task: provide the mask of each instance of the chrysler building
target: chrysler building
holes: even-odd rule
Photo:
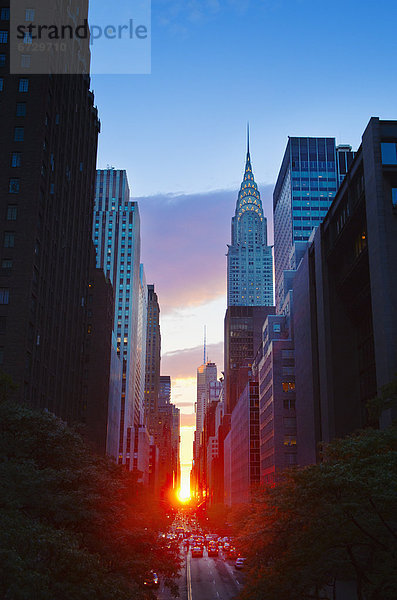
[[[237,201],[235,215],[232,219],[231,232],[231,245],[228,245],[227,262],[227,292],[228,306],[273,306],[273,266],[272,247],[267,245],[267,220],[264,215],[259,191],[252,172],[249,144],[249,132],[248,130],[247,147],[247,155],[244,175]]]

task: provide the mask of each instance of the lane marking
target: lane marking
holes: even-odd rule
[[[192,600],[192,591],[191,574],[190,555],[189,553],[186,558],[186,563],[187,563],[186,567],[187,581],[187,596],[188,600]]]

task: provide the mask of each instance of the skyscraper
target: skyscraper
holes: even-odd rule
[[[382,391],[382,387],[394,380],[397,369],[397,286],[396,282],[397,264],[397,121],[386,121],[372,116],[362,136],[362,142],[347,176],[341,185],[334,201],[322,225],[310,241],[309,248],[297,271],[293,288],[295,308],[294,314],[296,369],[296,410],[298,433],[298,461],[302,466],[321,460],[318,442],[328,442],[337,437],[343,437],[360,428],[365,427],[371,414],[368,410],[368,402]],[[389,426],[396,417],[396,409],[391,402],[384,410],[380,420],[380,426]]]
[[[196,429],[194,434],[193,451],[193,470],[194,490],[197,500],[200,500],[206,488],[205,459],[206,450],[205,446],[204,431],[205,416],[210,396],[210,385],[217,381],[217,367],[215,363],[205,361],[206,354],[204,345],[204,363],[197,368],[197,400],[195,405],[196,417]]]
[[[207,362],[198,367],[197,372],[197,393],[196,416],[196,451],[198,450],[198,446],[201,442],[200,437],[203,431],[205,414],[207,403],[209,399],[210,387],[210,382],[217,380],[217,367],[215,363]]]
[[[232,244],[228,246],[227,267],[228,306],[225,317],[224,354],[225,394],[226,413],[230,414],[246,384],[246,380],[239,382],[239,369],[249,367],[252,363],[261,340],[262,325],[268,313],[273,311],[273,267],[272,248],[267,245],[267,220],[264,215],[259,191],[253,175],[251,163],[248,131],[246,163],[243,181],[239,192],[231,229],[232,237]]]
[[[171,400],[171,376],[160,376],[159,389],[159,398],[158,403],[162,405],[170,404]]]
[[[251,163],[248,134],[246,163],[244,175],[236,205],[235,215],[232,219],[231,234],[231,243],[228,247],[227,260],[227,306],[273,306],[273,268],[272,249],[267,244],[267,220],[264,215],[259,191],[253,175]]]
[[[308,239],[313,229],[317,227],[324,218],[348,167],[351,163],[354,155],[350,146],[341,146],[336,149],[335,138],[290,137],[286,149],[273,195],[274,230],[275,290],[276,312],[280,312],[290,285],[288,278],[288,271],[295,270],[306,249]]]
[[[159,396],[160,372],[161,340],[160,325],[159,321],[160,313],[160,308],[157,295],[155,291],[154,285],[148,285],[148,309],[147,328],[146,351],[146,365],[145,388],[144,404],[145,416],[145,422],[150,432],[153,435],[157,420]]]
[[[158,417],[155,432],[155,440],[159,450],[159,461],[158,476],[161,496],[163,497],[175,491],[180,481],[180,463],[179,454],[180,432],[180,410],[171,403],[171,380],[170,376],[161,376],[160,379],[158,409],[157,415]]]
[[[0,237],[1,252],[0,287],[0,368],[9,374],[18,385],[16,398],[38,408],[46,408],[69,422],[84,420],[85,404],[83,394],[83,362],[86,322],[90,254],[92,250],[91,233],[97,142],[99,123],[88,75],[35,75],[26,70],[26,75],[9,75],[8,70],[10,51],[9,2],[0,1],[1,55],[3,62],[0,74],[0,141],[2,150],[0,158],[0,196],[2,215]],[[56,12],[67,10],[65,1],[56,5]]]
[[[117,341],[117,351],[123,362],[122,389],[120,401],[120,433],[118,462],[132,468],[131,454],[135,438],[135,431],[139,426],[143,402],[141,380],[141,376],[136,373],[140,368],[142,344],[139,340],[140,322],[140,294],[142,273],[140,267],[140,221],[137,203],[131,201],[126,171],[110,169],[97,171],[93,229],[93,238],[96,250],[97,267],[102,269],[113,284],[115,300],[114,325]]]

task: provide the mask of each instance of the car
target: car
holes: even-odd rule
[[[159,579],[158,575],[154,572],[151,572],[148,576],[144,581],[144,586],[148,588],[158,588],[159,586]]]
[[[240,570],[244,568],[244,564],[246,560],[246,558],[245,558],[240,557],[236,559],[235,565],[235,569]]]
[[[236,559],[237,557],[237,551],[235,547],[231,546],[228,551],[227,554],[228,559]]]
[[[215,545],[209,545],[208,550],[208,555],[209,557],[214,556],[218,556],[218,547]]]
[[[203,557],[203,548],[200,546],[196,546],[192,548],[192,557]]]

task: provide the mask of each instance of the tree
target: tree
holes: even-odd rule
[[[94,599],[130,600],[143,597],[142,584],[152,567],[163,576],[171,587],[179,568],[176,552],[168,548],[159,534],[160,517],[153,501],[137,483],[133,475],[106,459],[92,454],[83,442],[79,435],[50,413],[34,411],[24,406],[12,404],[3,397],[0,403],[0,596],[6,600],[55,599],[59,600]]]
[[[384,431],[366,430],[342,440],[336,440],[324,448],[324,463],[287,472],[282,482],[272,488],[263,489],[256,497],[240,529],[241,542],[248,558],[248,583],[241,595],[241,599],[282,600],[298,600],[329,598],[335,597],[337,582],[354,581],[358,600],[391,600],[397,596],[397,575],[395,569],[397,562],[397,429],[394,427]]]

